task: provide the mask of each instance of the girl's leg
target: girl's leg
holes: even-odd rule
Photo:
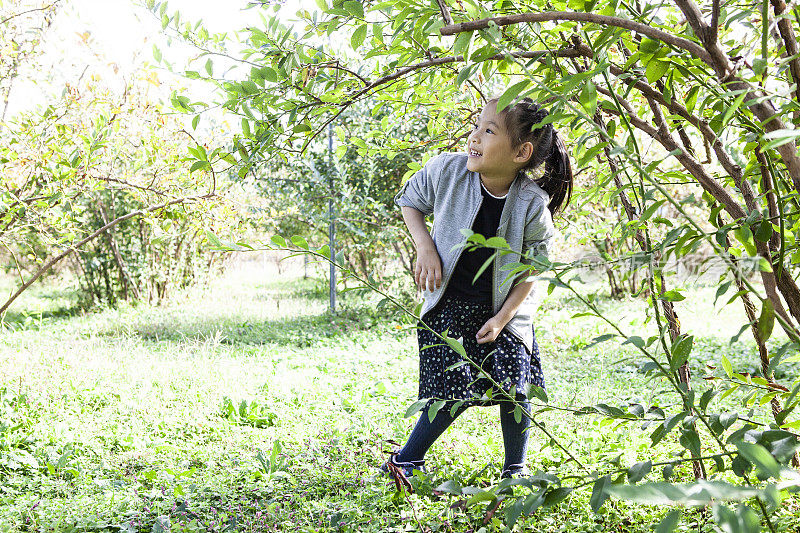
[[[409,462],[422,461],[429,448],[438,438],[467,407],[462,404],[456,411],[454,416],[450,416],[450,410],[455,402],[447,402],[437,413],[432,422],[429,419],[427,409],[423,409],[419,418],[406,443],[396,456],[396,460],[400,462]]]
[[[509,402],[505,402],[500,404],[500,417],[504,443],[505,455],[505,459],[503,470],[513,473],[522,470],[525,462],[529,433],[527,430],[531,421],[523,414],[518,424],[514,417],[514,412],[515,404]],[[518,392],[515,399],[525,410],[529,410],[529,402],[524,394]]]

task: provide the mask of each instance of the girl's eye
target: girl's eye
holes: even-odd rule
[[[487,133],[493,134],[495,132],[492,129],[488,128],[486,130]]]

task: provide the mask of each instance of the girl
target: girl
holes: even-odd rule
[[[510,283],[502,284],[509,263],[531,264],[531,255],[547,256],[554,233],[552,216],[570,201],[573,183],[572,168],[563,142],[551,125],[540,124],[549,113],[527,97],[497,113],[497,98],[488,101],[467,141],[466,153],[444,153],[433,158],[404,185],[395,198],[416,246],[415,284],[424,292],[421,319],[434,331],[462,339],[468,358],[480,363],[483,370],[526,408],[528,384],[545,387],[533,328],[533,281],[526,281],[527,271]],[[462,411],[471,405],[500,405],[500,418],[506,456],[501,477],[513,477],[526,474],[524,467],[529,421],[525,416],[516,421],[513,402],[508,402],[487,377],[419,323],[418,336],[420,355],[419,399],[429,399],[404,447],[391,454],[382,469],[410,488],[407,479],[414,469],[423,469],[426,451]],[[474,279],[493,251],[487,247],[462,253],[465,242],[464,229],[471,229],[487,238],[495,235],[504,238],[515,253],[499,255]],[[431,422],[427,409],[437,400],[446,400]],[[544,174],[536,180],[526,174],[544,163]],[[433,236],[427,232],[424,216],[434,214]]]

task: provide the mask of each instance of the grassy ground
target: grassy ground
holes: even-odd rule
[[[417,493],[405,499],[375,470],[384,460],[388,439],[403,441],[415,421],[402,415],[417,395],[417,338],[408,325],[374,313],[369,300],[345,295],[344,308],[335,318],[326,313],[327,295],[320,280],[270,276],[251,270],[236,270],[209,286],[181,293],[166,305],[126,307],[85,314],[67,312],[70,294],[43,286],[22,302],[37,313],[16,312],[0,343],[0,531],[416,531],[422,526],[435,531],[503,530],[498,519],[485,520],[486,504],[462,508],[454,496],[437,496],[431,489],[448,479],[485,488],[497,483],[503,457],[497,407],[469,409],[433,447],[427,459],[432,472],[418,481]],[[585,309],[564,290],[543,297],[536,328],[551,405],[572,409],[602,402],[617,405],[633,402],[669,408],[673,397],[663,394],[663,384],[645,379],[634,351],[613,341],[585,347],[608,329],[598,319],[570,316]],[[698,376],[724,352],[741,371],[752,367],[758,356],[746,333],[730,347],[727,342],[743,322],[741,304],[713,308],[714,287],[695,287],[677,307],[683,328],[696,336],[693,369]],[[625,465],[652,458],[647,432],[628,426],[613,427],[594,417],[553,410],[537,417],[582,463],[602,469],[618,458]],[[517,528],[528,531],[649,531],[668,510],[610,500],[598,516],[589,509],[590,490],[577,490],[558,505],[519,520]],[[532,470],[574,472],[577,467],[538,430],[532,433],[528,461]],[[642,325],[643,303],[637,300],[613,301],[599,297],[598,305],[630,333],[646,337],[653,324]],[[709,511],[687,510],[680,528],[711,531]],[[796,528],[795,503],[788,501],[780,527],[789,532]],[[689,479],[690,471],[678,467],[675,477]],[[795,378],[796,368],[784,367],[787,380]],[[662,458],[678,446],[661,446]],[[648,479],[659,480],[661,472],[655,469]],[[590,294],[601,285],[584,287]],[[782,341],[779,331],[770,344]]]

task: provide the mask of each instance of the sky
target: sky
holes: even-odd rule
[[[49,97],[60,94],[64,84],[76,82],[86,66],[90,65],[94,71],[106,72],[109,79],[120,78],[117,74],[130,75],[147,62],[154,64],[153,45],[157,45],[166,59],[179,65],[198,52],[174,39],[169,45],[157,17],[140,4],[130,0],[63,0],[64,6],[55,19],[47,35],[38,64],[29,68],[15,85],[10,96],[7,119],[18,113],[46,103]],[[200,19],[210,32],[233,32],[255,22],[260,24],[260,16],[255,9],[247,10],[248,0],[171,0],[168,4],[168,13],[179,11],[183,20],[195,22]],[[286,23],[290,23],[299,8],[315,10],[314,0],[284,0],[278,14]],[[160,76],[169,77],[169,73],[161,71]]]

